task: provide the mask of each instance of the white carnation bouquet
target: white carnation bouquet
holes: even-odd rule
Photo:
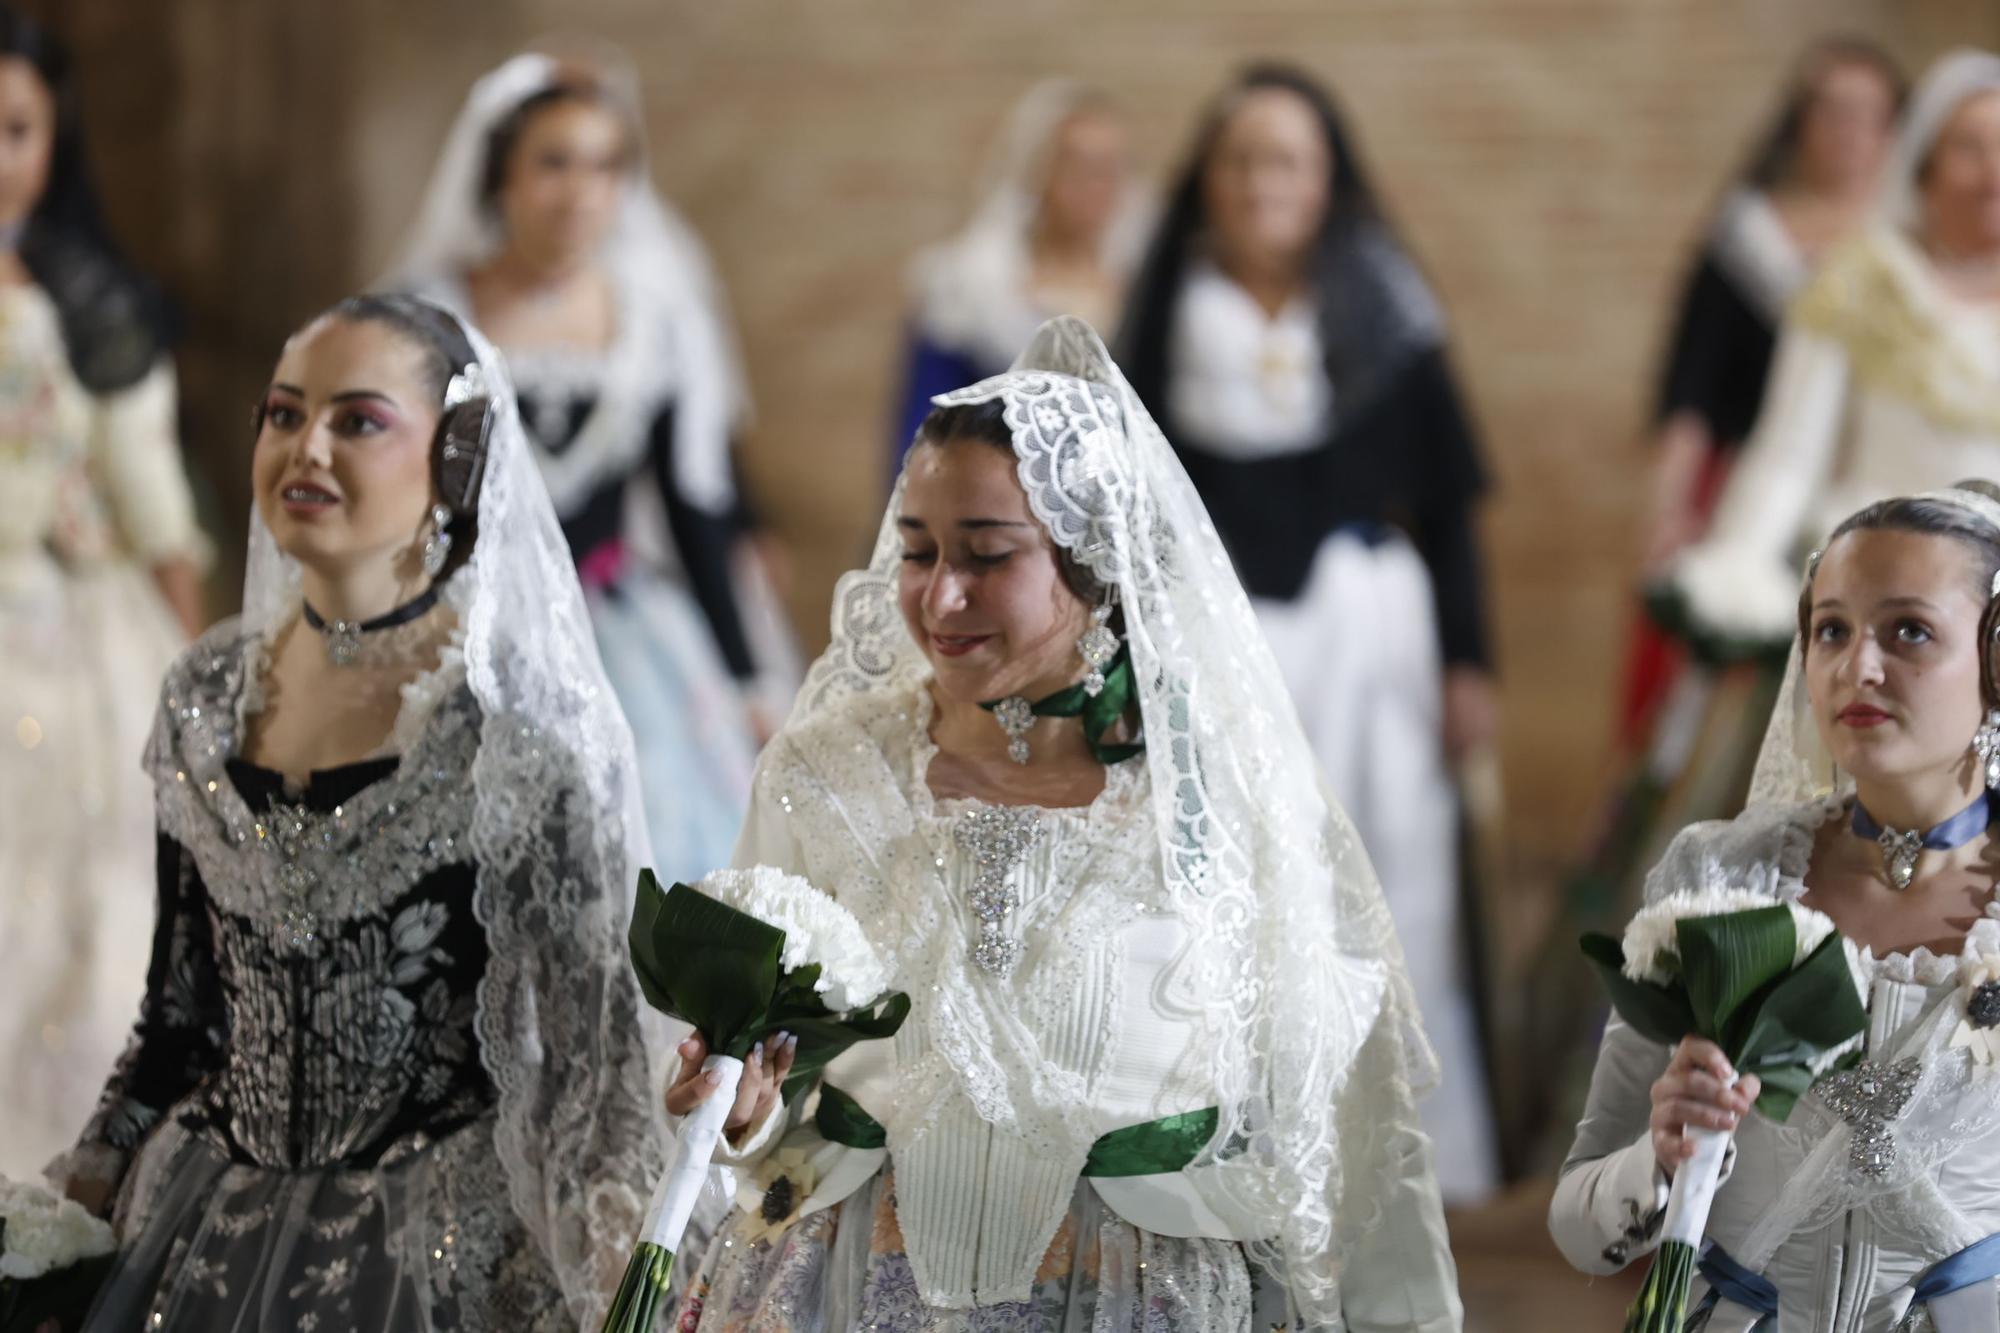
[[[0,1178],[0,1329],[31,1329],[50,1319],[66,1324],[79,1322],[114,1259],[115,1243],[110,1226],[75,1202],[41,1187]]]
[[[645,1333],[659,1325],[675,1256],[736,1092],[745,1062],[755,1044],[781,1029],[798,1041],[783,1096],[792,1102],[835,1057],[859,1041],[892,1037],[911,1008],[907,995],[889,990],[889,973],[853,915],[828,895],[797,876],[762,866],[715,872],[693,887],[679,883],[663,891],[650,871],[642,873],[629,942],[634,967],[649,1005],[698,1029],[709,1052],[703,1068],[721,1075],[714,1091],[686,1117],[654,1197],[650,1215],[605,1326],[606,1333]]]
[[[1738,1075],[1757,1074],[1762,1084],[1755,1108],[1781,1122],[1814,1080],[1861,1049],[1867,1024],[1854,949],[1823,913],[1747,891],[1708,888],[1675,893],[1637,913],[1620,940],[1601,934],[1585,935],[1581,946],[1603,981],[1621,1018],[1642,1036],[1670,1047],[1693,1035],[1717,1044]],[[1696,1153],[1674,1173],[1658,1254],[1625,1324],[1626,1333],[1678,1333],[1685,1318],[1687,1297],[1731,1133],[1690,1126]]]

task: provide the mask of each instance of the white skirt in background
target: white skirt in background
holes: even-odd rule
[[[1298,710],[1302,725],[1333,789],[1361,835],[1392,910],[1425,1026],[1442,1066],[1442,1085],[1419,1105],[1422,1122],[1436,1146],[1439,1185],[1447,1204],[1468,1204],[1488,1197],[1498,1185],[1497,1147],[1474,1009],[1476,1002],[1460,910],[1457,798],[1442,739],[1442,670],[1431,580],[1421,557],[1400,534],[1375,542],[1340,531],[1323,543],[1301,594],[1295,601],[1252,600]]]
[[[592,588],[586,596],[605,671],[633,732],[656,873],[663,883],[692,881],[731,862],[735,841],[746,811],[755,750],[742,693],[730,676],[691,595],[680,584],[645,569],[631,569],[608,591]]]
[[[35,1180],[49,1160],[72,1145],[93,1110],[111,1068],[130,1036],[146,986],[156,902],[153,793],[140,761],[158,704],[161,677],[183,646],[181,632],[146,570],[125,563],[66,570],[37,550],[0,560],[0,868],[0,975],[6,978],[0,1035],[0,1176]]]

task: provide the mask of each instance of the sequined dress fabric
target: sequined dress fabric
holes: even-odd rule
[[[333,1330],[574,1329],[555,1277],[512,1209],[492,1135],[499,1096],[481,1058],[478,990],[492,963],[487,931],[476,913],[470,773],[480,737],[480,708],[463,682],[448,684],[407,752],[313,773],[303,788],[228,754],[234,736],[226,704],[210,689],[167,700],[187,740],[212,715],[217,768],[173,773],[177,786],[193,785],[213,820],[190,842],[159,836],[160,919],[141,1020],[77,1156],[129,1160],[120,1207],[121,1263],[85,1327]]]

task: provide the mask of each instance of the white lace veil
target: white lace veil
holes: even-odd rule
[[[635,163],[602,259],[630,313],[650,321],[667,344],[667,355],[642,367],[652,385],[671,388],[675,401],[673,466],[683,495],[708,512],[726,512],[736,499],[730,455],[731,436],[749,417],[748,389],[721,286],[697,234],[653,191],[641,143],[635,143]],[[422,198],[416,221],[383,286],[439,296],[460,291],[465,274],[500,250],[504,240],[499,221],[481,201],[482,174],[493,129],[526,100],[579,70],[618,104],[635,136],[641,124],[637,84],[631,70],[611,52],[593,52],[580,61],[532,51],[515,56],[476,81],[447,139]]]
[[[1353,827],[1326,790],[1271,652],[1196,491],[1164,438],[1087,324],[1068,316],[1047,322],[1009,372],[934,400],[941,405],[1001,401],[1012,429],[1020,483],[1050,535],[1120,598],[1136,676],[1156,826],[1168,887],[1186,917],[1192,943],[1171,969],[1161,999],[1207,1027],[1190,1055],[1219,1093],[1222,1132],[1202,1162],[1236,1204],[1269,1222],[1271,1239],[1252,1248],[1280,1274],[1309,1318],[1338,1322],[1341,1259],[1362,1219],[1342,1208],[1343,1164],[1379,1158],[1341,1136],[1366,1134],[1368,1118],[1345,1115],[1343,1088],[1365,1041],[1391,1048],[1381,1067],[1405,1095],[1435,1083],[1435,1061],[1421,1032],[1385,900]],[[789,726],[804,726],[867,695],[895,708],[930,675],[898,612],[900,483],[867,568],[844,575],[836,591],[832,644],[811,671]]]
[[[1803,672],[1803,642],[1795,635],[1784,682],[1774,708],[1754,769],[1748,805],[1789,805],[1852,791],[1852,781],[1839,773],[1822,741],[1812,714]],[[1984,494],[1961,486],[1927,493],[1915,497],[1959,509],[2000,537],[2000,503]],[[1819,553],[1813,554],[1801,583],[1802,591]]]
[[[1964,101],[1981,93],[2000,90],[2000,56],[1978,49],[1960,48],[1942,55],[1928,68],[1915,89],[1902,118],[1902,124],[1887,166],[1881,208],[1886,219],[1911,232],[1921,226],[1922,210],[1918,191],[1921,172],[1945,123]]]
[[[444,600],[459,616],[455,652],[481,711],[480,740],[472,768],[471,844],[476,868],[475,914],[486,930],[491,955],[478,991],[477,1029],[483,1060],[499,1095],[495,1140],[515,1210],[552,1264],[579,1327],[593,1333],[621,1273],[663,1154],[638,990],[626,957],[625,933],[637,870],[651,862],[631,736],[606,681],[569,551],[526,441],[504,363],[477,330],[462,324],[478,358],[476,381],[495,405],[477,503],[478,535],[470,558],[447,582]],[[266,643],[300,614],[300,572],[252,509],[242,628]],[[422,692],[407,691],[406,713]]]
[[[961,231],[921,253],[912,264],[910,278],[917,322],[928,335],[946,346],[972,353],[983,365],[1006,365],[1033,334],[1048,313],[1037,309],[1027,290],[1031,245],[1055,136],[1070,116],[1102,99],[1102,94],[1079,81],[1058,78],[1042,81],[1022,96],[1010,113],[983,172],[980,201]],[[1145,190],[1133,181],[1103,239],[1101,260],[1111,272],[1125,278],[1135,270],[1154,221],[1155,209]]]

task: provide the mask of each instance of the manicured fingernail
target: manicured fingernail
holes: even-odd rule
[[[796,1034],[788,1034],[786,1040],[788,1047],[795,1050],[798,1044],[799,1039]]]
[[[761,1040],[754,1045],[751,1057],[753,1062],[761,1062],[764,1051],[764,1045]]]
[[[721,1078],[720,1070],[710,1070],[704,1074],[704,1081],[710,1085],[719,1085]]]

